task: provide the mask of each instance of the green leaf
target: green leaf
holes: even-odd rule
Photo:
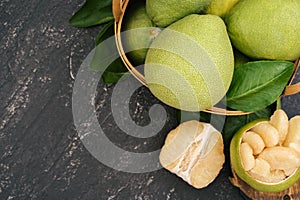
[[[112,10],[112,0],[86,0],[85,4],[81,7],[79,11],[78,11],[73,15],[69,21],[70,24],[77,27],[88,27],[108,22],[114,19],[113,17]]]
[[[114,21],[110,22],[102,28],[96,40],[96,44],[97,46],[92,60],[90,64],[89,69],[100,72],[103,72],[102,77],[103,81],[106,83],[114,83],[118,81],[122,76],[129,74],[127,69],[123,63],[120,57],[115,43],[114,36],[114,29],[113,22]],[[113,61],[114,62],[108,63],[108,62],[114,58],[118,58]]]
[[[110,71],[111,72],[126,72],[127,70],[119,56],[114,37],[114,30],[113,23],[108,23],[107,25],[102,28],[96,40],[96,47],[94,55],[89,67],[90,67],[91,70],[102,72],[106,70]],[[113,60],[114,58],[118,58],[111,63],[107,63],[107,61]],[[109,66],[107,69],[107,64],[109,64]]]
[[[108,84],[112,83],[116,83],[117,82],[123,77],[123,78],[130,75],[130,73],[128,72],[118,72],[120,73],[115,72],[105,71],[102,75],[102,79],[104,83]]]
[[[223,137],[225,142],[228,144],[230,143],[231,139],[236,132],[242,127],[250,122],[251,122],[257,119],[266,118],[270,118],[271,114],[272,115],[276,108],[276,106],[272,105],[268,107],[251,114],[238,116],[228,116],[226,119],[225,124],[222,131]]]
[[[203,122],[210,123],[218,130],[222,133],[225,144],[229,144],[234,134],[242,127],[248,123],[257,119],[266,118],[270,118],[270,117],[276,109],[276,105],[272,103],[272,105],[268,107],[251,114],[246,115],[234,116],[229,116],[215,115],[203,112],[190,112],[178,110],[177,112],[177,116],[178,124],[186,121],[193,120],[197,120]],[[225,123],[224,122],[224,118],[226,118]]]
[[[114,22],[113,20],[109,22],[100,30],[100,31],[96,39],[96,46],[100,44],[102,42],[109,37],[114,36],[114,31],[113,26]]]
[[[241,65],[237,68],[235,70],[232,82],[230,87],[227,93],[227,106],[233,109],[245,111],[256,111],[264,108],[276,101],[283,91],[292,74],[294,65],[292,62],[284,61],[255,61],[254,62],[250,62]]]

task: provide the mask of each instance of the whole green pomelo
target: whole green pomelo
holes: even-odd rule
[[[146,55],[148,48],[152,42],[159,33],[161,28],[156,27],[147,14],[146,9],[145,1],[141,0],[134,1],[134,4],[129,5],[129,8],[126,10],[124,18],[123,27],[124,32],[123,37],[123,44],[126,51],[129,51],[128,55],[132,62],[138,65],[144,63]]]
[[[211,107],[222,99],[228,89],[232,79],[234,64],[233,51],[226,30],[225,24],[220,17],[213,15],[202,15],[192,14],[174,23],[162,31],[156,39],[152,43],[146,57],[144,73],[147,84],[150,90],[158,99],[167,104],[178,109],[189,111],[200,111]]]
[[[179,0],[181,1],[175,0],[147,0],[146,3],[146,9],[148,14],[152,20],[157,26],[161,27],[165,27],[178,20],[190,14],[204,12],[209,4],[211,0]]]
[[[212,0],[208,7],[207,12],[208,14],[212,14],[217,15],[221,17],[224,17],[240,0]]]
[[[290,60],[292,61],[297,59],[300,55],[300,0],[241,0],[231,11],[227,16],[225,20],[227,25],[229,35],[233,45],[243,53],[253,58],[258,59]]]

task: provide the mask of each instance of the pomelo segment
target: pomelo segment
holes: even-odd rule
[[[270,120],[270,124],[272,125],[278,130],[279,134],[279,144],[281,145],[284,141],[288,132],[288,128],[289,124],[288,116],[286,114],[283,110],[279,109],[280,110],[276,110]]]
[[[273,169],[286,170],[296,168],[300,166],[300,156],[296,154],[298,153],[292,149],[292,148],[287,147],[277,146],[275,147],[267,148],[260,154],[259,154],[258,158],[262,158],[263,159],[269,163],[272,170]]]
[[[284,142],[284,146],[286,146],[292,148],[300,154],[300,116],[296,116],[291,119],[290,118],[288,132],[286,138]]]
[[[247,131],[249,132],[244,133],[242,139],[242,141],[248,144],[249,144],[253,151],[253,154],[256,155],[260,154],[265,147],[265,144],[263,140],[257,133],[251,131]]]
[[[278,130],[274,127],[273,127],[268,121],[264,122],[259,123],[250,130],[260,135],[264,141],[266,147],[272,147],[278,144],[279,142],[279,134]]]
[[[255,166],[255,158],[253,154],[253,150],[252,149],[248,143],[241,143],[240,148],[240,155],[243,167],[246,171],[248,171],[254,168]]]

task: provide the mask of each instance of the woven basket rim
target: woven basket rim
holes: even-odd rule
[[[123,46],[120,32],[121,34],[122,23],[126,8],[127,8],[129,1],[130,0],[112,0],[113,2],[113,13],[115,20],[114,26],[115,34],[115,39],[117,48],[121,58],[126,67],[131,74],[142,84],[148,88],[144,75],[139,72],[129,60],[126,55]],[[292,75],[285,89],[282,94],[279,98],[283,96],[287,96],[295,94],[300,92],[300,82],[293,84],[293,81],[300,66],[300,58],[298,58],[295,62],[294,70]],[[245,115],[253,113],[254,112],[247,112],[235,110],[229,110],[222,108],[217,107],[213,107],[208,109],[203,110],[203,112],[214,114],[230,116],[236,116]]]

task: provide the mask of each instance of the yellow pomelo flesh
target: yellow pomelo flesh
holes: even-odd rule
[[[291,119],[290,118],[288,132],[286,138],[284,142],[284,146],[287,146],[292,148],[300,154],[300,116],[296,116]]]
[[[223,98],[230,85],[233,73],[234,64],[233,57],[233,51],[227,34],[225,25],[220,17],[212,15],[200,15],[192,14],[172,24],[161,32],[151,45],[146,57],[145,66],[145,78],[150,90],[158,99],[171,106],[180,109],[190,111],[198,111],[206,109],[214,105]]]

